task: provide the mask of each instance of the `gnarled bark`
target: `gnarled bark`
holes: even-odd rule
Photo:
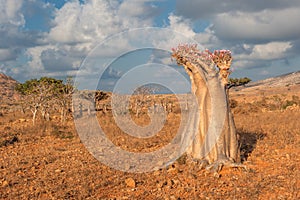
[[[208,57],[195,58],[195,55],[202,56],[200,52],[195,49],[195,46],[187,46],[173,50],[173,56],[179,65],[182,65],[189,76],[191,81],[191,91],[195,96],[197,100],[197,111],[190,121],[198,121],[190,125],[189,129],[198,131],[190,147],[187,152],[193,159],[199,160],[202,165],[205,164],[207,169],[212,169],[216,172],[219,172],[223,165],[238,167],[240,162],[240,154],[238,140],[234,120],[229,107],[227,88],[226,89],[228,75],[231,62],[231,57],[223,57],[216,54],[220,59],[212,58],[211,54],[205,54]],[[221,129],[208,126],[219,126],[222,125]],[[215,123],[210,123],[216,119]],[[182,50],[182,48],[186,48],[186,50]]]

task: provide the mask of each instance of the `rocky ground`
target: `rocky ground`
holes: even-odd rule
[[[54,118],[49,122],[40,121],[33,127],[30,118],[30,113],[24,114],[17,112],[0,113],[0,199],[299,199],[300,171],[300,121],[299,105],[295,101],[293,105],[284,106],[288,98],[292,101],[292,95],[277,94],[281,101],[272,94],[268,95],[259,92],[250,98],[240,94],[234,93],[232,99],[236,101],[232,106],[237,128],[241,138],[241,154],[243,163],[250,170],[230,169],[224,168],[221,172],[219,177],[200,169],[196,163],[191,163],[183,156],[167,168],[145,173],[129,173],[116,170],[102,164],[90,154],[77,136],[73,122],[69,120],[66,125],[60,124],[58,118]],[[134,148],[140,151],[160,148],[173,137],[174,128],[178,127],[180,117],[172,113],[168,116],[166,125],[158,135],[151,140],[140,143],[128,139],[126,135],[122,134],[113,121],[111,113],[104,114],[98,113],[97,115],[102,128],[108,132],[108,136],[115,144],[120,146],[124,149]],[[147,123],[147,115],[135,119],[137,124]]]

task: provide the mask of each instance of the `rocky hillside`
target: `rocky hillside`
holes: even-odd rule
[[[267,95],[277,94],[288,94],[293,95],[293,93],[300,92],[300,71],[296,72],[295,72],[278,76],[250,83],[245,86],[240,86],[233,88],[232,87],[231,93],[234,95],[246,95],[247,97],[259,94],[259,93],[263,93]]]
[[[17,99],[17,95],[14,90],[15,85],[18,83],[17,81],[10,77],[2,73],[0,73],[0,99],[1,103],[8,103],[13,101]]]
[[[264,86],[269,87],[280,87],[285,86],[300,85],[300,71],[296,72],[295,72],[278,76],[270,78],[255,82],[249,84],[248,87]]]

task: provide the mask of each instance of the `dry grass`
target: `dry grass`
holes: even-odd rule
[[[258,103],[264,96],[254,96],[246,101],[243,96],[236,96],[235,99],[237,104],[233,110],[237,128],[242,142],[241,147],[243,162],[251,169],[247,172],[226,168],[221,171],[221,177],[217,178],[198,168],[197,163],[189,163],[183,156],[166,169],[140,174],[126,173],[112,169],[98,162],[85,148],[76,134],[74,125],[71,120],[65,125],[60,125],[58,121],[41,122],[35,127],[31,126],[30,114],[14,113],[4,113],[0,118],[0,143],[0,199],[299,199],[300,162],[299,158],[300,152],[299,146],[300,138],[300,111],[276,109],[264,111],[264,105]],[[169,142],[176,132],[180,118],[180,113],[169,113],[165,126],[156,136],[149,139],[139,140],[123,133],[115,124],[111,113],[104,114],[98,113],[99,122],[113,143],[127,150],[137,152],[147,152],[160,148]],[[149,117],[145,114],[138,118],[132,116],[137,124],[149,124]],[[130,186],[125,183],[128,178],[134,179],[135,187]],[[14,136],[18,139],[12,143]],[[28,119],[26,122],[20,119]]]

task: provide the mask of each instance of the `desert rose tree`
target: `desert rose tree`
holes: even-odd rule
[[[188,131],[196,131],[193,141],[187,152],[187,153],[191,159],[199,161],[200,167],[217,173],[221,170],[223,166],[236,167],[245,167],[239,163],[241,162],[238,138],[233,117],[230,111],[228,96],[228,77],[230,73],[230,68],[232,60],[231,52],[228,50],[218,50],[213,52],[213,53],[207,50],[203,51],[200,51],[195,44],[182,44],[172,50],[172,57],[176,60],[178,65],[183,66],[190,78],[191,84],[191,92],[195,95],[197,102],[196,114],[189,120],[197,123],[189,123]]]

